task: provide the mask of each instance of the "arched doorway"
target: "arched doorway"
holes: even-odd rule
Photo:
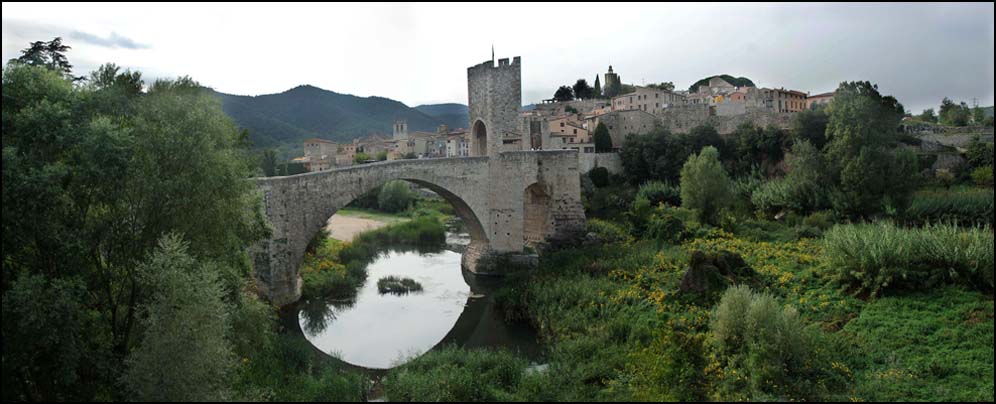
[[[525,189],[523,201],[523,211],[524,219],[523,228],[524,244],[528,247],[535,248],[541,244],[546,240],[551,228],[550,197],[543,187],[538,183],[534,183]]]
[[[487,156],[487,130],[485,125],[482,120],[477,120],[474,124],[472,130],[472,138],[474,142],[474,156]]]

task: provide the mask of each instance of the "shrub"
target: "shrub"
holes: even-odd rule
[[[693,221],[692,217],[694,213],[686,209],[672,207],[667,205],[658,205],[650,215],[647,221],[644,234],[645,238],[652,239],[673,244],[677,244],[689,238],[691,234],[684,221]]]
[[[786,210],[803,214],[827,207],[829,203],[822,172],[824,166],[820,152],[807,141],[799,141],[793,147],[788,163],[790,170],[784,179],[770,181],[759,186],[751,196],[751,201],[758,210],[771,214]]]
[[[834,222],[833,212],[827,211],[821,211],[819,212],[815,212],[806,217],[802,221],[802,225],[818,229],[824,231],[833,226]]]
[[[806,326],[794,308],[781,306],[771,295],[755,293],[747,286],[736,286],[727,290],[713,312],[710,324],[713,345],[720,363],[724,368],[718,389],[724,400],[745,400],[810,401],[830,398],[831,392],[840,391],[844,383],[843,377],[832,370],[831,361],[827,356],[828,349],[820,349],[825,343],[825,337],[815,328]]]
[[[971,174],[972,179],[975,184],[979,186],[984,186],[992,188],[994,185],[993,166],[989,165],[991,166],[980,167],[973,170]]]
[[[603,188],[609,185],[609,172],[607,168],[603,167],[596,167],[589,171],[588,176],[591,180],[594,186],[599,188]]]
[[[921,290],[947,283],[955,283],[986,291],[993,291],[993,233],[991,228],[963,228],[953,225],[928,225],[924,227],[908,229],[885,223],[836,226],[825,234],[824,243],[830,266],[829,276],[832,280],[861,294],[879,295],[886,291],[907,290]]]
[[[664,203],[673,206],[681,206],[681,195],[680,188],[668,182],[662,181],[649,181],[640,186],[637,192],[637,198],[643,198],[649,200],[652,206]]]
[[[377,286],[379,294],[387,294],[402,295],[422,291],[422,285],[416,281],[410,278],[403,278],[395,276],[389,276],[381,278],[377,282]]]
[[[586,226],[588,232],[595,234],[606,243],[630,242],[632,239],[627,231],[621,227],[611,222],[598,219],[588,219]]]
[[[520,382],[527,365],[525,360],[506,351],[480,350],[467,350],[450,347],[437,351],[429,352],[422,356],[390,371],[383,381],[386,396],[391,401],[477,402],[482,401],[507,401]]]
[[[690,156],[681,171],[681,198],[683,207],[697,210],[702,221],[709,223],[715,223],[719,212],[731,202],[730,193],[731,183],[719,160],[719,153],[716,148],[709,146],[702,149],[700,154]]]
[[[393,213],[405,210],[412,205],[415,199],[415,193],[411,190],[406,182],[402,181],[391,181],[383,186],[378,196],[377,200],[379,209],[383,211]]]
[[[994,215],[994,195],[992,190],[954,190],[950,191],[923,191],[914,195],[911,205],[905,212],[903,216],[907,224],[920,225],[931,223],[948,223],[963,226],[974,226],[993,225]]]

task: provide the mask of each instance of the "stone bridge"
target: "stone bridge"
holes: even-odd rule
[[[479,157],[402,160],[345,167],[331,170],[284,177],[259,178],[255,180],[262,193],[266,216],[272,229],[271,238],[260,243],[251,250],[255,275],[260,292],[276,305],[289,304],[299,299],[301,291],[300,269],[308,243],[325,225],[333,214],[361,195],[391,180],[405,180],[432,190],[451,203],[470,231],[471,243],[463,257],[463,267],[471,272],[482,273],[501,269],[484,263],[499,263],[501,256],[527,254],[548,245],[574,239],[583,232],[585,219],[580,197],[580,180],[576,150],[556,151],[517,151],[494,153]]]

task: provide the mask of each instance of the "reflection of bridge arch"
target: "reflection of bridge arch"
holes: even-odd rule
[[[542,232],[530,231],[528,245],[576,237],[583,229],[584,216],[580,201],[580,184],[575,151],[549,151],[544,152],[510,152],[491,157],[403,160],[353,166],[318,172],[285,177],[260,178],[255,180],[263,195],[266,216],[272,229],[272,235],[253,249],[253,264],[259,290],[276,304],[283,305],[296,301],[300,295],[300,277],[298,272],[308,243],[334,213],[365,193],[391,180],[406,180],[432,190],[448,201],[467,225],[472,240],[463,257],[464,267],[476,273],[478,261],[494,253],[522,253],[526,245],[524,219],[532,205],[523,203],[528,185],[542,189],[543,221]],[[530,211],[527,215],[535,216],[536,212]]]

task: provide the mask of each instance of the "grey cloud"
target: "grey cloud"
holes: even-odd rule
[[[78,31],[73,31],[70,35],[71,38],[95,45],[111,48],[140,49],[147,49],[151,47],[148,45],[139,43],[129,38],[120,35],[112,31],[109,37],[105,38],[89,33]]]

